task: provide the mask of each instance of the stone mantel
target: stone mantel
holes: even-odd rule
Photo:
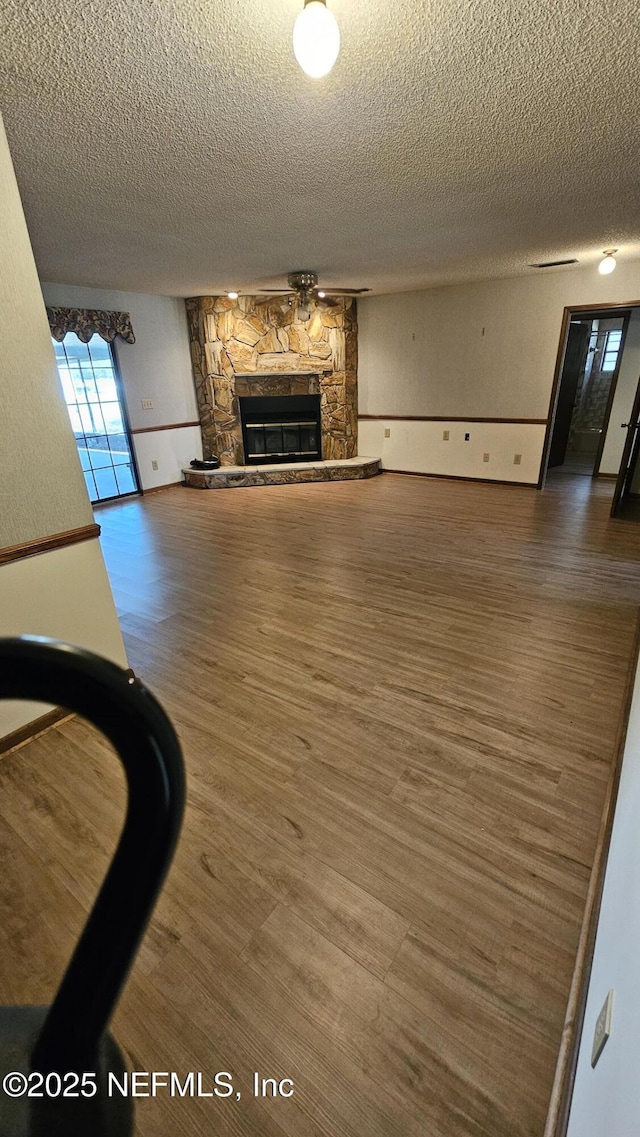
[[[316,308],[307,322],[296,321],[293,309],[272,298],[243,296],[233,300],[225,296],[192,298],[186,301],[192,362],[205,454],[217,454],[223,466],[242,465],[244,458],[238,397],[253,396],[319,394],[321,405],[322,451],[324,460],[349,459],[357,454],[357,330],[355,301],[350,297],[341,298],[337,303]]]
[[[255,379],[258,380],[274,378],[280,378],[284,372],[249,372],[235,371],[235,378]],[[330,373],[331,369],[321,369],[313,371],[309,370],[301,372],[285,372],[289,377],[298,379],[313,376],[320,376],[327,373]]]

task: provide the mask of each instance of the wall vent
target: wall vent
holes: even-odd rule
[[[544,262],[535,264],[530,264],[529,267],[541,269],[564,266],[578,263],[577,257],[570,259],[566,259],[548,262]]]

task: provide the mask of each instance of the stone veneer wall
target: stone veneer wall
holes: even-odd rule
[[[244,464],[238,396],[321,393],[322,454],[324,459],[346,459],[357,455],[357,329],[355,300],[341,297],[335,305],[317,307],[305,324],[294,320],[294,312],[282,299],[242,296],[235,300],[223,296],[194,298],[186,300],[192,362],[205,454],[216,453],[223,465]]]

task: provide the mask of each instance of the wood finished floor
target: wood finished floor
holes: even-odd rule
[[[158,1099],[137,1102],[139,1137],[542,1137],[607,776],[612,762],[640,598],[640,525],[607,518],[612,486],[558,474],[547,491],[386,475],[366,482],[201,492],[181,488],[99,510],[103,544],[132,666],[162,700],[178,727],[188,766],[189,806],[177,858],[115,1019],[114,1029],[136,1070],[232,1071],[241,1101]],[[0,999],[4,1002],[47,1002],[95,892],[119,830],[125,794],[119,769],[101,738],[76,718],[0,762]],[[274,1102],[251,1097],[252,1073],[295,1080],[295,1096]]]

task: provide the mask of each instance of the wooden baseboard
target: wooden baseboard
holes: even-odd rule
[[[131,429],[130,433],[135,436],[144,433],[156,432],[170,430],[197,427],[201,425],[199,420],[195,421],[191,420],[189,421],[179,422]]]
[[[600,479],[617,480],[618,474],[612,473],[605,473],[599,472],[593,475],[596,479]]]
[[[615,757],[612,766],[601,820],[585,906],[583,921],[565,1019],[547,1119],[543,1137],[566,1137],[584,1020],[608,856],[615,813],[635,677],[640,657],[640,611],[636,623],[634,645],[627,679],[624,704],[618,728]]]
[[[56,725],[67,719],[74,717],[73,713],[62,707],[58,707],[6,735],[0,739],[0,758],[26,745],[51,729]]]
[[[532,418],[498,418],[465,416],[401,415],[394,414],[386,415],[362,413],[358,415],[358,420],[396,421],[425,422],[447,422],[485,424],[506,424],[547,425],[548,419]]]
[[[467,482],[477,482],[486,484],[505,485],[510,485],[531,488],[538,488],[538,483],[528,482],[457,475],[452,475],[392,469],[383,467],[380,472],[385,473],[401,474],[407,476],[431,478]]]
[[[78,543],[98,538],[100,534],[100,526],[94,523],[79,527],[75,529],[57,533],[0,549],[0,565],[6,564],[56,550]]]
[[[184,486],[184,481],[182,480],[172,482],[142,490],[142,496],[147,496],[154,493],[173,488],[177,486]]]

